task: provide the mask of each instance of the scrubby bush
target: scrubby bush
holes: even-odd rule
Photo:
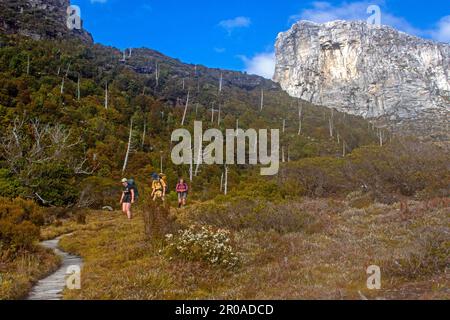
[[[348,190],[354,190],[354,184],[345,177],[343,170],[345,164],[345,160],[340,158],[326,157],[304,159],[298,162],[290,164],[282,169],[280,175],[284,185],[288,187],[292,194],[297,196],[324,197],[339,194]]]
[[[44,224],[44,218],[42,210],[34,202],[20,199],[11,200],[3,198],[0,198],[0,238],[2,249],[12,254],[23,249],[31,249],[35,241],[39,239],[40,231],[39,227]]]
[[[166,234],[178,232],[179,227],[175,217],[170,213],[170,208],[167,203],[163,203],[159,201],[153,201],[149,199],[144,203],[143,207],[143,211],[145,234],[148,240],[158,241],[163,240]]]
[[[305,159],[283,166],[280,172],[280,178],[288,193],[294,196],[325,197],[346,195],[350,192],[363,191],[371,194],[374,199],[380,202],[390,204],[396,202],[398,196],[416,197],[422,199],[437,197],[447,197],[450,193],[450,189],[447,182],[450,178],[450,159],[448,151],[434,145],[415,141],[411,139],[406,140],[402,139],[382,147],[374,145],[358,148],[345,158],[321,157]]]
[[[166,242],[167,246],[165,249],[166,255],[180,257],[189,261],[199,261],[204,262],[213,266],[222,267],[228,269],[236,268],[239,264],[239,258],[233,247],[230,232],[223,229],[215,229],[211,227],[203,226],[192,226],[188,229],[179,231],[178,235],[166,234]]]
[[[111,179],[107,178],[93,176],[85,179],[81,184],[81,190],[78,203],[79,203],[79,207],[88,207],[98,209],[100,209],[105,206],[113,206],[118,200],[118,195],[120,194],[120,190],[121,186],[115,181]]]
[[[419,247],[417,251],[395,260],[385,263],[385,267],[386,273],[392,276],[413,280],[422,277],[448,271],[450,267],[449,261],[450,253],[450,241],[447,230],[443,230],[434,232],[419,241]]]
[[[298,202],[290,202],[275,203],[263,200],[253,200],[237,198],[232,201],[219,204],[209,204],[197,207],[191,212],[192,218],[200,224],[209,225],[239,231],[245,229],[250,229],[260,231],[268,231],[273,230],[282,233],[296,232],[307,229],[318,221],[317,217],[303,210],[302,205]]]

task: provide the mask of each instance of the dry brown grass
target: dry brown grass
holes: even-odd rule
[[[238,228],[233,222],[230,226],[242,261],[240,268],[232,272],[208,267],[201,263],[181,260],[171,260],[161,254],[150,244],[145,235],[142,215],[131,222],[118,213],[106,219],[105,214],[89,215],[87,227],[109,220],[102,228],[80,229],[73,237],[64,239],[62,244],[66,250],[82,255],[85,259],[85,266],[82,272],[82,290],[67,292],[65,298],[74,299],[361,299],[361,294],[371,299],[449,299],[448,259],[449,207],[444,203],[427,209],[426,203],[409,201],[407,217],[401,212],[400,204],[389,206],[375,203],[363,209],[351,208],[347,202],[327,199],[316,200],[306,199],[300,202],[280,205],[279,207],[313,218],[305,220],[293,230],[284,230],[275,225],[271,228]],[[382,272],[382,290],[372,292],[366,288],[367,266],[380,265]],[[198,221],[200,205],[181,214],[179,221],[184,224],[205,222],[205,215]],[[391,267],[397,261],[404,267],[397,269]],[[218,220],[224,228],[230,219]],[[418,264],[401,264],[406,261],[414,261]],[[218,208],[214,214],[219,215],[224,213]],[[435,263],[433,268],[425,267],[431,263]],[[284,222],[276,219],[271,223]]]
[[[25,298],[30,290],[33,284],[53,271],[56,270],[60,263],[60,259],[49,250],[37,247],[32,251],[28,251],[20,252],[14,260],[10,261],[3,261],[0,257],[0,300],[12,300]]]

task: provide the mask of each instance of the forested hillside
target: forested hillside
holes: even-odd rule
[[[194,120],[201,120],[210,126],[222,129],[243,128],[278,128],[283,131],[282,142],[285,162],[325,155],[338,157],[360,146],[379,142],[380,133],[385,144],[391,139],[388,132],[378,130],[361,118],[346,115],[291,98],[271,81],[237,72],[219,70],[185,64],[147,49],[127,50],[125,54],[114,48],[74,41],[36,41],[24,38],[3,36],[0,51],[1,92],[0,103],[2,146],[2,195],[30,197],[50,205],[80,205],[88,203],[99,206],[108,204],[104,197],[112,193],[116,182],[122,175],[134,177],[146,184],[151,173],[160,170],[161,166],[173,185],[180,174],[188,175],[188,168],[172,166],[170,158],[170,135],[174,129],[180,128],[188,96],[186,128],[192,129]],[[205,198],[212,198],[219,192],[222,167],[202,167],[194,182],[194,190]],[[229,189],[236,188],[241,176],[251,174],[251,168],[233,167],[230,174]],[[132,132],[132,152],[126,170],[122,173],[131,128]],[[81,199],[86,193],[96,197],[92,199]],[[222,77],[222,90],[218,92]]]

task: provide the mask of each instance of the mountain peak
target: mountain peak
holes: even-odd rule
[[[289,31],[279,34],[276,45],[276,70],[274,78],[290,95],[318,104],[337,109],[344,112],[369,118],[386,118],[395,123],[414,123],[414,130],[421,129],[436,129],[436,123],[442,131],[449,116],[448,103],[450,99],[450,45],[435,42],[408,35],[387,26],[379,26],[371,27],[368,23],[361,21],[334,21],[322,24],[299,20]]]
[[[89,43],[94,42],[91,34],[81,28],[80,30],[75,29],[71,30],[67,27],[67,10],[70,5],[70,0],[19,0],[15,1],[0,1],[0,8],[0,32],[8,34],[16,34],[32,38],[36,40],[43,39],[49,39],[76,38]]]

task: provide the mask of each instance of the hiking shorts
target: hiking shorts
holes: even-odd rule
[[[179,192],[178,195],[178,200],[186,200],[188,195],[188,193],[186,192]]]
[[[131,197],[129,196],[125,196],[123,200],[123,203],[126,204],[131,204],[132,200],[131,202]]]

